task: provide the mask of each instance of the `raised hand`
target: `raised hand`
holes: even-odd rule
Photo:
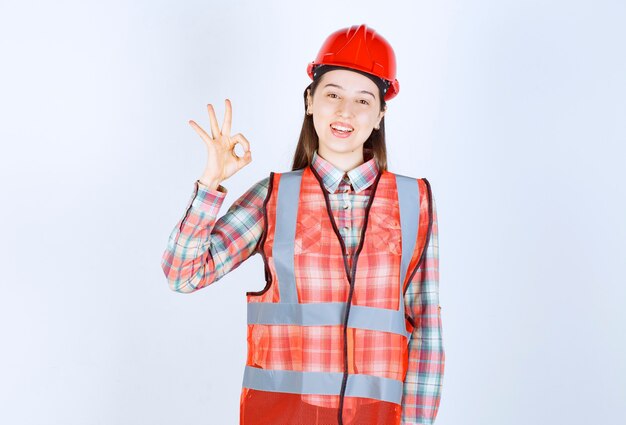
[[[200,182],[215,189],[223,181],[238,171],[252,161],[250,147],[248,140],[240,133],[230,136],[232,117],[232,107],[229,99],[226,99],[225,115],[221,130],[218,126],[218,122],[213,108],[211,104],[207,105],[210,121],[212,136],[209,136],[194,120],[189,120],[189,123],[200,136],[206,145],[208,157],[206,166],[204,172],[200,178]],[[240,143],[244,150],[244,156],[238,157],[235,152],[235,146]]]

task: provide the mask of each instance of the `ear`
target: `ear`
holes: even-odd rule
[[[385,114],[387,110],[387,105],[385,105],[382,111],[380,111],[379,115],[379,119],[376,125],[376,126],[380,126],[380,122]]]
[[[309,88],[308,90],[307,88],[307,107],[311,107],[312,105],[312,101],[310,93],[311,93]]]

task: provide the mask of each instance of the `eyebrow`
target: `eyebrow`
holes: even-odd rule
[[[327,84],[323,87],[325,88],[331,86],[336,87],[342,90],[344,90],[344,88],[336,84],[330,83]],[[362,90],[358,92],[361,93],[367,94],[371,95],[375,100],[377,98],[370,92],[366,90]]]

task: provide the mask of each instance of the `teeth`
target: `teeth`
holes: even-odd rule
[[[345,127],[337,126],[333,126],[331,127],[339,131],[348,132],[352,131],[353,130]]]

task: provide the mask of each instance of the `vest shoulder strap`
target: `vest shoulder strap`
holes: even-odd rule
[[[405,294],[410,283],[418,269],[421,267],[425,260],[427,253],[427,248],[430,241],[432,230],[433,221],[432,200],[432,193],[429,181],[425,178],[419,178],[418,181],[420,189],[420,206],[419,211],[420,233],[420,237],[419,239],[423,241],[420,245],[420,249],[421,255],[413,268],[406,283],[404,290]]]

